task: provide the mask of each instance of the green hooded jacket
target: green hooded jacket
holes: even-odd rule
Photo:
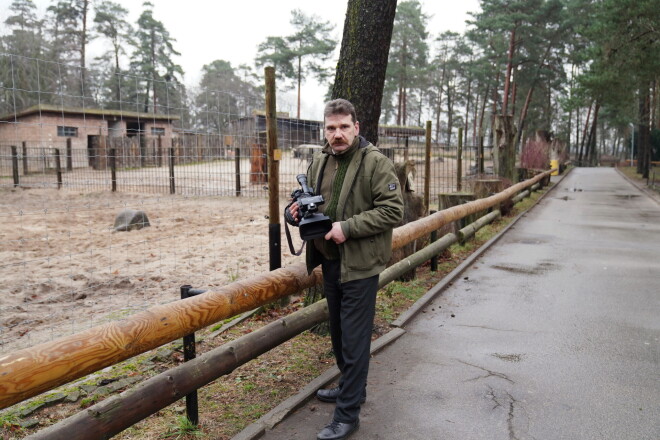
[[[344,243],[338,245],[341,263],[341,283],[370,277],[383,271],[391,256],[392,250],[392,230],[403,218],[404,205],[400,186],[391,160],[385,156],[374,146],[363,138],[358,136],[358,149],[352,157],[346,173],[337,204],[336,219],[340,221],[343,232],[347,239]],[[321,187],[319,178],[331,152],[326,142],[326,147],[315,155],[307,173],[309,183],[314,185],[315,191]],[[312,242],[307,245],[306,262],[309,273],[321,263],[321,255]],[[327,202],[331,194],[322,194]]]

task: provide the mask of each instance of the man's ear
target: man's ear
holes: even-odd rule
[[[359,121],[356,121],[355,123],[356,131],[356,135],[360,134],[359,133]]]

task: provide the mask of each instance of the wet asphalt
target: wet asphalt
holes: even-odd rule
[[[480,257],[405,326],[406,333],[372,358],[368,384],[368,399],[362,408],[360,428],[350,439],[425,440],[435,439],[458,440],[597,439],[660,440],[660,206],[611,168],[574,169],[496,243]],[[333,405],[311,399],[260,438],[267,440],[316,439],[316,434],[331,418]]]

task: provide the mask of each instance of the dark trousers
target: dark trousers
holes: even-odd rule
[[[334,416],[335,420],[345,423],[352,423],[358,418],[360,411],[360,400],[365,389],[369,366],[371,337],[375,312],[376,296],[378,288],[378,275],[369,278],[340,283],[340,260],[324,260],[322,264],[324,283],[324,290],[329,309],[331,338],[333,350],[341,376],[339,384],[341,391],[337,399]]]

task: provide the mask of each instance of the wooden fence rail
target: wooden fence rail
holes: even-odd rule
[[[308,276],[304,263],[298,263],[244,280],[237,281],[214,291],[165,305],[159,305],[120,321],[98,326],[83,332],[42,344],[0,357],[0,409],[11,405],[177,339],[222,320],[308,288],[320,283],[322,276],[318,269]],[[399,248],[465,216],[496,206],[511,199],[521,191],[548,177],[553,170],[549,170],[523,182],[518,183],[495,195],[441,211],[400,227],[394,231],[393,249]]]

